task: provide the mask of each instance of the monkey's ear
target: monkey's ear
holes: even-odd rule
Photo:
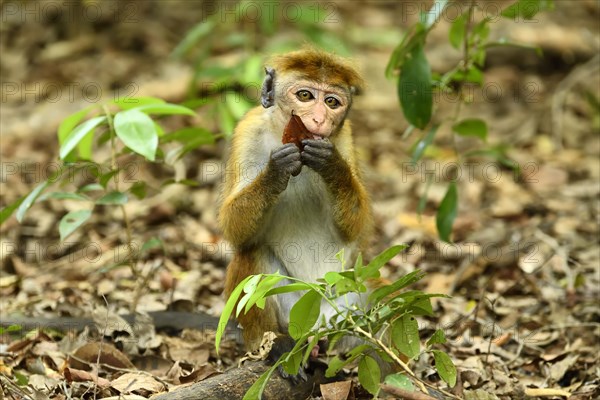
[[[270,67],[266,67],[265,70],[266,75],[263,82],[261,93],[261,103],[264,108],[268,108],[274,105],[274,86],[275,70]]]

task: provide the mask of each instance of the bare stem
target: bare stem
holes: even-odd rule
[[[407,373],[415,380],[421,391],[428,393],[426,388],[424,384],[416,375],[405,362],[400,359],[394,352],[379,339],[375,337],[371,334],[363,329],[359,326],[355,326],[355,330],[366,338],[371,342],[375,344],[379,347],[397,364]]]
[[[137,280],[141,277],[135,266],[137,262],[137,258],[133,251],[133,243],[131,223],[125,207],[121,204],[119,207],[123,216],[123,219],[125,223],[125,229],[127,240],[127,244],[129,267],[133,275]],[[111,147],[111,170],[114,174],[115,191],[119,191],[119,181],[115,137],[116,133],[115,133],[112,115],[107,105],[104,105],[103,109],[106,115],[109,127]]]

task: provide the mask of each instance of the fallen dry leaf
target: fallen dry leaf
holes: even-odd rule
[[[110,383],[107,379],[100,377],[87,371],[82,370],[74,368],[65,368],[63,373],[68,382],[85,382],[89,381],[92,382],[96,382],[99,386],[104,387],[109,387]]]
[[[324,400],[345,400],[348,398],[352,385],[352,380],[347,380],[325,384],[321,384],[320,389]]]
[[[128,394],[135,392],[144,391],[146,394],[151,393],[157,393],[165,390],[164,385],[153,377],[147,374],[135,373],[125,373],[110,382],[110,386],[122,393]]]
[[[197,368],[191,373],[188,375],[183,376],[183,375],[179,377],[179,383],[183,384],[201,381],[209,377],[220,373],[215,367],[209,364],[205,364]]]
[[[73,368],[80,369],[86,369],[98,362],[103,365],[120,369],[135,369],[135,367],[127,357],[127,356],[111,345],[107,343],[92,342],[83,345],[74,351],[69,357],[69,363]]]

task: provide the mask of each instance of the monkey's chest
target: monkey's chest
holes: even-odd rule
[[[275,269],[285,269],[280,271],[305,280],[314,281],[322,276],[326,271],[340,271],[341,265],[335,254],[343,250],[346,258],[351,257],[354,251],[353,247],[343,242],[334,223],[332,205],[325,186],[320,177],[312,171],[303,171],[298,177],[292,178],[286,190],[282,193],[278,202],[273,209],[270,216],[270,224],[271,228],[267,234],[266,242],[275,258]]]

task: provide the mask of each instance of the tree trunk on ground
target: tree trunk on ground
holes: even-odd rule
[[[253,383],[270,367],[263,362],[250,362],[241,367],[229,370],[224,373],[193,384],[185,387],[175,388],[172,392],[160,394],[152,398],[152,400],[240,400]],[[301,399],[309,397],[318,385],[325,383],[324,370],[320,364],[315,370],[314,374],[308,374],[308,380],[293,384],[291,380],[282,378],[277,372],[273,373],[267,384],[262,396],[262,400]]]

